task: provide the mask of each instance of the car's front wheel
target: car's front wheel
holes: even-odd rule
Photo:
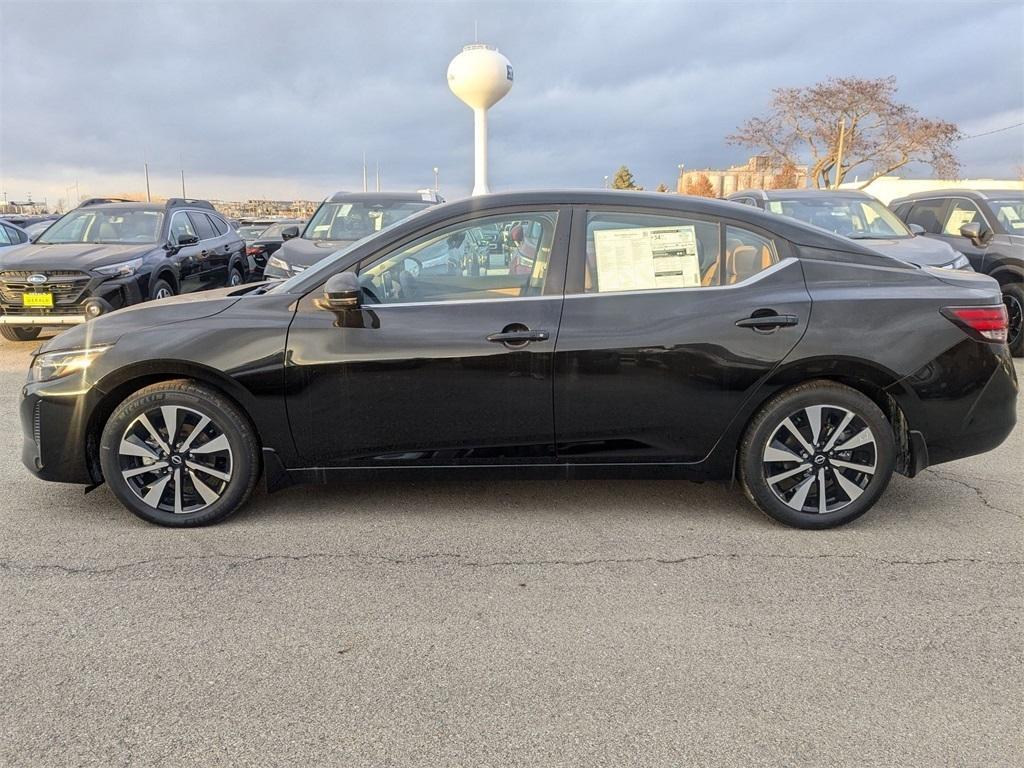
[[[1012,283],[1002,286],[1002,292],[1003,300],[1007,310],[1008,320],[1008,345],[1014,357],[1024,357],[1024,284],[1018,283]]]
[[[246,500],[257,482],[260,466],[258,441],[252,425],[238,407],[216,390],[189,380],[174,380],[151,385],[132,394],[117,407],[105,425],[100,441],[100,460],[104,478],[117,498],[133,513],[149,522],[172,527],[198,526],[218,522],[237,510]]]
[[[757,507],[776,520],[794,527],[816,529],[833,527],[850,522],[871,508],[888,485],[895,465],[895,441],[891,425],[877,405],[862,393],[834,382],[814,381],[791,388],[772,398],[753,419],[741,444],[739,465],[741,482],[747,496]]]
[[[41,328],[37,326],[22,327],[6,325],[0,325],[0,336],[11,341],[30,341],[35,339],[41,334]]]

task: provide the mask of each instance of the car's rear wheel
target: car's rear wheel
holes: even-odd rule
[[[1002,290],[1003,300],[1007,310],[1008,318],[1008,345],[1012,354],[1017,357],[1024,357],[1024,285],[1017,283],[1003,285]]]
[[[150,293],[153,300],[169,298],[175,295],[175,291],[172,285],[164,279],[158,279],[152,285]]]
[[[35,339],[41,334],[41,328],[37,326],[33,327],[24,327],[5,325],[0,325],[0,336],[11,341],[30,341]]]
[[[228,282],[229,286],[236,287],[244,283],[244,276],[238,266],[234,266],[229,270]]]
[[[258,478],[260,466],[258,441],[249,420],[234,403],[215,390],[190,380],[174,380],[145,387],[124,400],[109,418],[101,436],[100,457],[103,474],[112,491],[130,511],[149,522],[172,527],[191,527],[219,522],[238,509],[249,496]]]
[[[741,444],[739,462],[741,483],[748,498],[761,510],[778,521],[794,527],[816,529],[835,527],[852,521],[870,509],[888,485],[895,465],[895,443],[892,426],[877,405],[862,393],[834,382],[815,381],[793,387],[772,398],[753,419]]]

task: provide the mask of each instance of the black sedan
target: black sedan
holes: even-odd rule
[[[1002,442],[1014,427],[1018,386],[1006,344],[1007,318],[996,281],[975,273],[915,267],[798,221],[725,202],[656,194],[604,192],[538,192],[490,195],[430,208],[349,247],[286,281],[197,294],[106,316],[45,342],[33,359],[21,406],[25,465],[42,479],[93,485],[105,482],[128,509],[146,520],[171,527],[218,522],[241,506],[262,476],[271,491],[295,482],[420,476],[431,471],[552,478],[607,476],[738,479],[753,504],[782,523],[813,529],[843,524],[866,512],[883,493],[894,471],[913,477],[925,467],[990,450]],[[496,254],[487,232],[507,232]]]

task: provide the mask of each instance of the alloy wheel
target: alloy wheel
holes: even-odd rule
[[[829,514],[840,510],[858,499],[867,488],[875,474],[878,460],[878,448],[874,433],[864,420],[851,410],[837,405],[815,405],[803,408],[785,418],[775,428],[766,444],[762,457],[762,466],[765,482],[777,498],[793,510],[815,514]]]
[[[1005,291],[1002,295],[1008,316],[1008,335],[1007,342],[1011,346],[1017,341],[1024,330],[1024,307],[1017,296]]]
[[[154,509],[177,514],[189,514],[203,510],[220,499],[232,479],[233,457],[227,437],[222,429],[208,416],[194,409],[175,405],[165,405],[147,411],[132,421],[123,433],[118,450],[119,467],[126,484],[143,503]]]
[[[229,284],[232,288],[242,284],[242,277],[240,273],[236,270],[232,270],[229,279]]]
[[[174,295],[170,289],[165,287],[161,287],[156,291],[155,296],[156,299],[163,299],[168,298]]]

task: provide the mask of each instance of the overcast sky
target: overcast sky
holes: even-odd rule
[[[456,2],[60,2],[0,0],[0,183],[10,199],[57,199],[78,180],[83,195],[143,191],[142,162],[149,160],[154,195],[180,193],[179,157],[184,166],[189,194],[213,198],[318,198],[337,190],[361,188],[361,157],[380,164],[385,190],[431,186],[433,165],[440,166],[442,192],[451,198],[467,194],[472,186],[472,116],[446,87],[446,66],[479,26],[479,40],[499,47],[515,66],[515,88],[491,112],[491,188],[597,186],[625,162],[642,185],[673,184],[678,165],[716,167],[745,161],[747,151],[723,141],[746,117],[763,111],[774,87],[807,85],[831,75],[898,76],[901,98],[928,116],[954,121],[969,135],[1024,122],[1024,3],[1008,2],[615,2],[470,3]],[[1024,162],[1024,126],[961,142],[958,153],[966,176],[1017,177]]]

